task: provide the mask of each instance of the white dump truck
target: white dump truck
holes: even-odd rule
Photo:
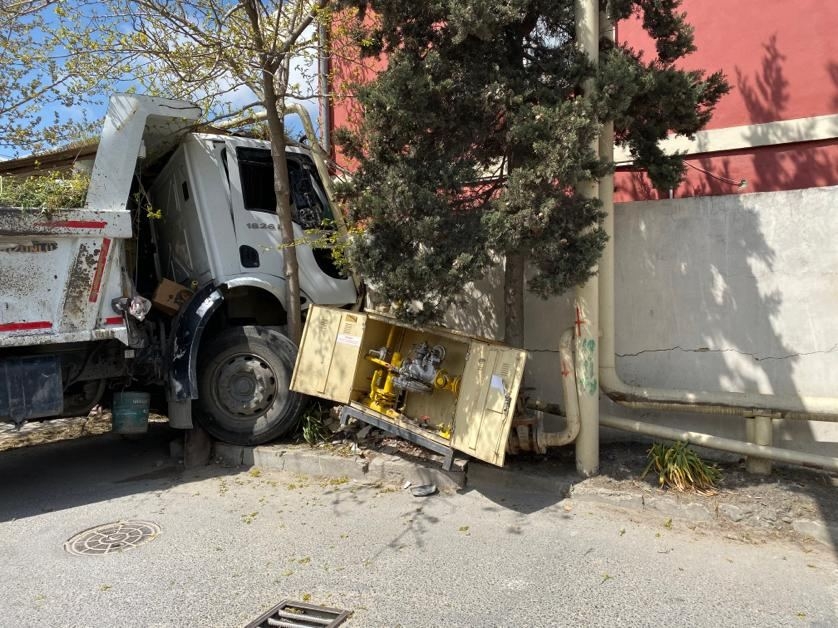
[[[278,437],[295,427],[303,397],[288,390],[297,348],[283,333],[286,320],[284,267],[273,187],[273,172],[268,142],[226,134],[193,132],[201,110],[186,102],[130,95],[112,96],[91,175],[85,207],[47,212],[23,208],[0,208],[0,421],[20,423],[31,419],[84,414],[109,390],[156,386],[165,390],[171,426],[189,429],[194,418],[218,439],[239,444],[257,444]],[[287,152],[297,241],[335,219],[311,154],[304,147],[291,147]],[[330,249],[298,244],[302,307],[315,303],[342,306],[356,302],[355,283],[334,266]]]

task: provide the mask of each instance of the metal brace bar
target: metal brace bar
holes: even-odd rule
[[[345,426],[349,417],[359,420],[430,450],[443,455],[442,468],[446,471],[450,471],[453,465],[454,449],[427,438],[420,434],[345,404],[340,410],[340,420],[341,426]]]

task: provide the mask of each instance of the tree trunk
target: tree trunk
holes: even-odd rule
[[[286,284],[286,306],[288,330],[288,337],[299,346],[302,334],[302,323],[300,299],[299,268],[295,245],[292,216],[288,168],[285,151],[286,145],[284,126],[284,103],[277,98],[274,75],[265,71],[263,80],[266,111],[266,118],[270,132],[271,150],[274,172],[274,186],[277,203],[276,212],[278,213]]]
[[[524,275],[525,261],[522,253],[507,253],[505,261],[504,286],[505,325],[504,340],[506,344],[518,348],[524,348]]]
[[[504,288],[504,341],[508,346],[524,349],[524,294],[525,256],[523,252],[519,251],[507,251],[505,257]],[[507,154],[507,167],[509,173],[517,165],[518,159],[513,150]],[[514,62],[523,65],[523,51],[521,50],[514,56]]]

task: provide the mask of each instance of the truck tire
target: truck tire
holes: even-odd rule
[[[199,399],[196,419],[212,436],[227,443],[241,445],[256,445],[268,442],[286,434],[296,427],[305,397],[289,389],[297,351],[293,342],[273,328],[254,326],[228,328],[201,348],[199,363],[198,382]]]

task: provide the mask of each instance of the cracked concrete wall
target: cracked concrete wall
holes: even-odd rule
[[[627,383],[654,387],[756,392],[797,396],[838,396],[838,291],[835,280],[838,273],[838,213],[838,186],[781,192],[702,197],[622,204],[615,211],[617,347],[619,373]],[[838,456],[838,424],[776,422],[775,443]],[[713,429],[718,434],[744,438],[743,420],[682,417],[676,422],[693,429]]]
[[[781,192],[688,198],[619,204],[615,211],[617,350],[618,371],[626,382],[642,386],[717,391],[756,391],[771,394],[822,396],[838,396],[838,193],[838,186]],[[536,398],[561,402],[558,345],[560,331],[572,325],[572,296],[544,301],[531,295],[526,305],[526,348],[530,351],[525,382]],[[776,422],[775,444],[838,456],[838,423]],[[720,435],[744,438],[744,421],[737,418],[627,412],[605,400],[602,411]],[[502,338],[501,276],[489,278],[476,314],[454,317],[473,321],[468,330]],[[480,320],[493,323],[481,329]]]
[[[624,204],[615,212],[618,364],[626,382],[678,388],[689,387],[711,390],[752,391],[777,394],[830,396],[838,393],[834,372],[838,369],[838,291],[834,288],[838,267],[838,217],[834,210],[838,187],[771,193],[707,197]]]

